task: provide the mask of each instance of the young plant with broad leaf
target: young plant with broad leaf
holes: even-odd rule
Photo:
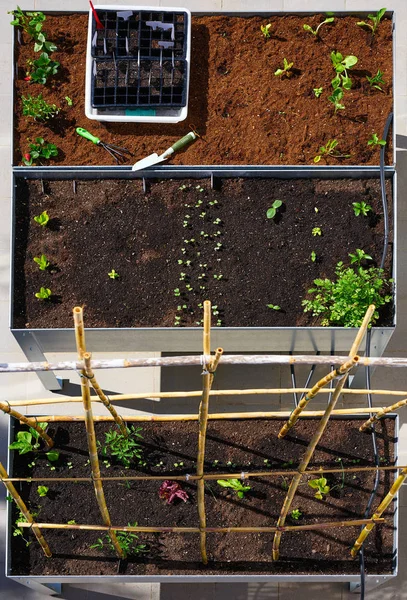
[[[334,22],[334,17],[329,17],[323,21],[317,26],[315,30],[309,25],[304,23],[303,28],[304,30],[310,33],[316,37],[318,37],[320,28],[324,25],[330,23]]]

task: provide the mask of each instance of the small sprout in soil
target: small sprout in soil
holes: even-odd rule
[[[50,450],[50,451],[46,453],[47,459],[52,462],[54,462],[58,461],[59,457],[59,452],[55,450]]]
[[[315,262],[317,257],[316,253],[314,252],[316,251],[312,251],[310,257],[312,262]]]
[[[182,255],[183,253],[185,256],[186,252],[186,248],[181,248]]]
[[[45,85],[49,76],[57,74],[60,63],[52,60],[46,52],[42,52],[39,58],[35,60],[27,59],[27,66],[34,70],[26,72],[27,80],[29,77],[29,81],[40,84]]]
[[[120,275],[113,269],[108,273],[108,277],[112,279],[116,279],[120,277]]]
[[[38,486],[37,489],[38,494],[40,497],[44,497],[48,495],[47,494],[49,490],[49,488],[45,486]]]
[[[49,217],[47,213],[47,211],[43,211],[40,215],[34,217],[34,221],[40,225],[41,226],[46,226],[49,221]]]
[[[271,36],[270,31],[271,27],[271,23],[268,23],[268,24],[264,26],[260,26],[261,32],[263,35],[265,39],[269,39]]]
[[[360,249],[356,249],[354,255],[353,253],[349,253],[349,257],[351,258],[351,264],[356,264],[360,265],[363,260],[373,260],[371,256],[367,254],[364,250]]]
[[[320,227],[314,227],[312,230],[312,234],[314,237],[317,236],[322,236],[322,231]]]
[[[270,466],[270,460],[268,459],[264,459],[263,464],[264,462],[265,466],[268,466],[266,467]]]
[[[378,135],[375,133],[374,132],[369,140],[368,139],[367,145],[370,146],[384,146],[386,145],[386,141],[382,139],[379,139]]]
[[[220,326],[218,327],[222,326],[222,323],[221,319],[218,319],[216,323],[216,326]]]
[[[275,200],[270,208],[267,210],[266,215],[268,219],[272,219],[276,216],[277,210],[277,209],[281,207],[283,203],[281,200]]]
[[[34,460],[30,463],[28,463],[28,467],[30,468],[34,468],[36,464],[36,461]]]
[[[293,74],[291,70],[294,64],[293,62],[289,63],[285,57],[284,60],[284,67],[282,70],[281,68],[277,69],[274,73],[275,76],[279,76],[283,77],[284,76],[289,77]]]
[[[215,245],[217,246],[213,249],[216,251],[222,250],[221,249],[223,246],[223,244],[219,242]]]
[[[212,206],[217,205],[218,203],[218,202],[215,198],[215,200],[209,202],[209,205]]]
[[[221,224],[221,220],[220,218],[216,218],[213,222],[213,224],[217,225]]]
[[[345,105],[341,103],[344,94],[342,89],[339,87],[335,89],[334,90],[331,96],[328,96],[328,100],[334,105],[334,114],[336,114],[338,110],[343,110],[345,109]]]
[[[381,20],[383,17],[387,9],[385,8],[381,8],[375,15],[371,14],[368,15],[368,19],[372,21],[372,24],[364,21],[360,21],[356,24],[361,27],[366,27],[370,29],[372,33],[372,36],[374,36]]]
[[[275,311],[277,311],[281,310],[281,307],[280,306],[271,304],[267,304],[267,307]]]
[[[51,298],[52,293],[50,289],[48,288],[41,287],[39,292],[35,293],[35,297],[39,299],[47,300]]]
[[[68,469],[72,469],[73,467],[73,466],[72,462],[67,462],[67,465]]]
[[[314,212],[317,213],[319,212],[319,209],[316,207],[314,207]]]
[[[218,485],[225,488],[229,488],[235,491],[238,497],[243,499],[245,494],[252,488],[249,486],[245,486],[242,482],[237,479],[230,479],[228,480],[217,480]]]
[[[189,186],[185,184],[182,184],[178,189],[182,191],[185,191],[189,189]]]
[[[179,462],[173,464],[175,468],[182,467],[184,466],[184,463],[182,462],[177,463]]]
[[[40,158],[49,159],[53,157],[58,155],[58,150],[55,144],[49,143],[45,143],[44,139],[40,137],[35,138],[36,144],[29,144],[29,151],[23,155],[23,162],[26,166],[30,166]]]
[[[217,459],[213,461],[212,464],[213,467],[216,467],[220,461]]]
[[[106,468],[110,468],[111,465],[108,460],[103,460],[103,464],[104,464]]]
[[[297,521],[301,518],[303,513],[298,509],[295,509],[291,512],[290,516],[293,520]]]
[[[355,216],[358,216],[362,214],[363,216],[367,216],[370,211],[372,211],[372,207],[363,201],[361,202],[353,202],[352,204]]]
[[[214,274],[213,277],[214,279],[219,281],[220,280],[223,278],[223,274]]]
[[[283,468],[290,467],[294,464],[294,460],[292,459],[291,459],[288,461],[283,463],[282,466]]]
[[[195,189],[199,191],[200,193],[204,192],[204,188],[202,186],[198,185],[197,185]],[[203,201],[202,200],[198,200],[199,204],[202,204]]]
[[[308,484],[312,489],[316,490],[314,497],[320,500],[322,500],[324,495],[325,495],[329,494],[330,490],[330,486],[327,485],[327,479],[324,477],[320,477],[322,478],[309,480]]]
[[[193,289],[192,285],[188,284],[185,285],[187,286],[185,286],[188,292],[189,291],[193,291]]]
[[[148,552],[146,544],[138,544],[137,541],[139,538],[135,533],[129,532],[119,532],[115,531],[119,545],[123,552],[125,558],[128,556],[136,556]],[[104,542],[102,538],[98,538],[97,542],[89,547],[93,549],[103,550],[104,544],[106,544],[110,550],[115,551],[115,549],[112,543],[109,535],[105,535],[105,542]],[[137,527],[137,522],[133,523],[128,523],[128,527]]]
[[[111,429],[105,433],[105,444],[102,448],[101,455],[106,458],[109,455],[115,458],[126,467],[130,466],[132,461],[137,460],[138,464],[142,464],[142,449],[137,439],[142,439],[142,435],[138,431],[142,431],[142,427],[136,428],[133,426],[127,429],[128,437],[126,437],[119,431]]]
[[[65,96],[65,100],[66,100],[68,106],[71,107],[73,105],[73,101],[72,100],[69,96]]]
[[[385,85],[385,82],[383,78],[383,72],[379,70],[375,73],[377,74],[371,77],[367,76],[366,78],[369,83],[371,88],[373,88],[378,89],[378,90],[383,92],[383,90],[380,85]]]
[[[40,270],[44,271],[48,268],[50,264],[45,255],[41,255],[41,257],[35,257],[34,256],[33,261],[38,264]]]
[[[179,259],[178,258],[177,262],[180,266],[181,265],[183,264],[183,260]]]
[[[173,504],[177,500],[181,500],[186,503],[189,498],[189,496],[186,491],[182,489],[179,483],[169,480],[165,480],[161,485],[159,489],[159,497],[166,500],[167,504]]]
[[[281,488],[284,490],[282,491],[287,491],[289,488],[289,484],[287,479],[284,476],[282,477],[283,481],[281,485]]]
[[[36,120],[44,121],[52,118],[58,114],[60,109],[54,104],[49,104],[42,98],[42,94],[40,94],[36,97],[29,95],[26,97],[22,95],[23,115],[25,116],[29,116]]]
[[[330,55],[333,67],[336,72],[336,76],[332,81],[332,86],[334,90],[339,87],[343,87],[344,89],[348,90],[352,87],[352,82],[347,73],[347,69],[351,69],[358,61],[357,57],[353,55],[344,56],[339,52],[332,51]]]
[[[181,271],[179,280],[181,281],[185,280],[186,276],[186,273],[182,272]]]
[[[328,140],[325,146],[321,146],[319,150],[320,154],[314,157],[314,163],[320,162],[321,158],[325,156],[325,157],[330,156],[337,158],[348,158],[352,155],[348,154],[342,154],[335,150],[339,142],[335,139],[331,140]]]
[[[73,519],[74,520],[69,520],[67,523],[67,524],[72,525],[76,525],[76,521]]]
[[[175,316],[174,319],[174,326],[180,326],[181,322],[181,317],[179,316]]]
[[[185,262],[186,266],[189,266],[187,267],[191,266],[191,262],[193,261],[190,260],[186,260]]]
[[[232,468],[236,467],[236,464],[231,461],[229,461],[225,464],[229,467]]]
[[[334,21],[334,17],[329,17],[319,24],[315,30],[309,25],[305,24],[304,23],[303,28],[304,30],[309,32],[315,36],[318,36],[320,28],[325,24],[331,23]]]
[[[16,519],[15,522],[13,529],[14,529],[13,534],[14,537],[19,536],[23,539],[26,545],[27,548],[32,542],[23,537],[23,529],[16,525],[20,522],[27,522],[27,520],[24,514],[20,510]],[[39,515],[38,511],[34,512],[30,509],[31,515],[34,519]]]
[[[180,297],[181,295],[179,288],[175,288],[174,291],[174,296],[176,297]]]
[[[323,87],[319,87],[321,88],[313,88],[313,91],[316,98],[319,98],[321,95],[323,91]]]
[[[163,461],[161,461],[154,466],[158,467],[162,467],[164,465]]]

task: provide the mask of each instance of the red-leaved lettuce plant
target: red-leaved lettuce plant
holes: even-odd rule
[[[172,504],[177,498],[185,502],[187,501],[189,497],[186,491],[184,491],[178,483],[170,480],[165,480],[160,487],[159,492],[159,497],[166,500],[168,504]]]

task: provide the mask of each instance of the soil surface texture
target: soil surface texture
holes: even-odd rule
[[[86,305],[86,326],[91,327],[158,327],[201,325],[203,300],[210,298],[214,307],[213,325],[233,327],[265,326],[272,327],[318,325],[318,321],[303,310],[301,304],[316,277],[333,277],[337,261],[350,262],[349,254],[361,248],[373,258],[373,264],[380,263],[383,247],[383,218],[379,180],[263,179],[224,179],[216,181],[215,189],[211,190],[209,179],[151,181],[145,194],[140,180],[58,181],[18,180],[16,195],[15,261],[14,270],[14,328],[72,327],[72,307]],[[354,216],[353,202],[364,202],[373,208],[367,216]],[[283,202],[274,219],[267,219],[266,212],[277,198]],[[48,225],[42,228],[32,219],[46,210],[50,218]],[[35,297],[41,286],[52,291],[51,300],[40,300]],[[44,271],[32,260],[44,254],[51,265]],[[391,324],[391,308],[389,304],[381,313],[381,324]],[[386,266],[386,275],[391,276],[391,244]],[[388,181],[387,190],[392,225],[391,185]],[[120,275],[116,280],[107,275],[113,269]],[[312,235],[313,228],[319,228],[322,235]],[[267,304],[279,305],[280,310],[270,309]]]
[[[108,574],[157,574],[306,573],[326,574],[343,573],[359,573],[359,561],[351,558],[350,549],[360,530],[358,526],[338,527],[322,530],[283,533],[279,562],[271,562],[273,533],[207,533],[209,563],[205,568],[200,562],[199,537],[197,533],[166,533],[140,534],[138,543],[147,544],[147,553],[118,562],[100,531],[42,530],[54,556],[47,560],[35,540],[27,548],[21,536],[12,537],[13,574],[49,575]],[[247,420],[209,421],[205,459],[205,472],[221,474],[273,470],[295,471],[316,428],[318,419],[302,419],[284,440],[277,439],[283,420]],[[159,498],[160,481],[104,481],[103,486],[113,526],[137,523],[141,526],[196,527],[198,523],[196,483],[182,481],[178,482],[190,498],[170,504]],[[132,464],[126,469],[107,453],[100,462],[102,476],[162,475],[171,482],[171,477],[195,473],[198,435],[198,422],[139,423],[144,468]],[[246,482],[251,488],[241,500],[233,491],[212,480],[205,484],[205,502],[208,527],[275,526],[290,480],[289,475],[251,478]],[[321,475],[306,475],[291,505],[302,514],[298,521],[290,517],[286,525],[301,525],[363,518],[374,480],[374,472],[339,473],[325,474],[331,491],[320,501],[307,483]],[[21,483],[21,493],[39,522],[94,524],[102,524],[92,484],[88,482],[42,482]],[[55,437],[55,449],[61,452],[54,471],[44,453],[15,456],[13,477],[89,477],[90,472],[84,422],[50,424],[50,434]],[[371,435],[358,432],[361,420],[331,419],[310,464],[310,468],[350,468],[374,465]],[[365,544],[365,564],[367,573],[390,573],[393,551],[392,509],[385,513],[386,522],[376,526]],[[376,427],[379,460],[382,465],[393,465],[394,420],[382,419]],[[394,472],[381,471],[379,485],[370,515],[387,492],[394,477]],[[104,445],[104,433],[113,425],[96,423],[97,439]],[[37,485],[45,485],[49,488],[45,497],[38,497]],[[91,548],[102,537],[103,549]],[[22,534],[30,541],[32,535],[26,528]],[[34,467],[26,468],[34,460]]]
[[[368,141],[374,132],[381,138],[393,103],[392,60],[392,21],[388,18],[382,19],[374,38],[367,28],[357,26],[358,16],[335,17],[335,21],[322,27],[317,37],[305,31],[302,26],[307,23],[314,28],[326,18],[324,14],[302,17],[295,16],[247,17],[211,16],[192,18],[192,31],[189,109],[187,120],[178,124],[104,123],[85,118],[84,106],[88,14],[47,16],[43,30],[59,49],[51,57],[61,63],[59,71],[45,86],[25,81],[28,60],[34,60],[33,43],[22,33],[22,45],[16,44],[15,61],[18,66],[15,84],[15,164],[20,164],[30,140],[40,137],[57,145],[59,153],[52,165],[107,165],[116,163],[105,150],[78,136],[74,128],[83,126],[105,142],[128,148],[135,156],[126,159],[128,165],[155,152],[161,153],[194,127],[202,137],[171,159],[172,164],[206,165],[211,164],[312,164],[319,147],[336,138],[338,153],[351,157],[322,159],[319,164],[379,164],[379,146],[367,146]],[[348,73],[352,80],[352,89],[345,92],[342,104],[346,107],[335,115],[333,105],[328,99],[332,92],[331,81],[335,75],[330,57],[331,51],[357,56],[358,62]],[[62,110],[56,117],[43,123],[22,116],[21,95],[39,95]],[[379,69],[385,82],[381,91],[370,86],[367,77],[375,76]],[[293,63],[290,77],[273,75],[282,66],[284,58]],[[393,163],[392,143],[389,135],[386,151],[388,162]],[[271,23],[270,40],[264,37],[259,27]],[[314,90],[322,87],[321,95],[316,99]],[[72,100],[72,106],[67,106],[66,96]]]

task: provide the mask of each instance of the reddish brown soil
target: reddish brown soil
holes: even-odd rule
[[[78,126],[86,128],[105,141],[126,147],[134,153],[134,159],[127,160],[128,165],[154,152],[162,152],[194,126],[203,137],[171,160],[175,164],[310,164],[321,146],[331,139],[338,139],[340,152],[352,154],[349,159],[328,159],[328,164],[379,164],[379,149],[366,146],[373,131],[381,137],[386,119],[392,108],[392,25],[390,19],[383,19],[374,40],[369,32],[357,26],[358,17],[335,17],[335,23],[321,27],[320,40],[304,31],[303,24],[308,23],[314,27],[326,17],[320,14],[309,17],[286,16],[265,18],[217,16],[193,18],[189,113],[185,122],[175,125],[155,124],[105,124],[87,120],[84,115],[84,91],[87,26],[87,13],[65,16],[48,16],[44,29],[58,46],[58,51],[52,56],[62,64],[59,74],[44,87],[24,81],[27,59],[33,58],[33,46],[28,42],[16,49],[16,60],[19,67],[16,83],[14,164],[21,164],[21,153],[27,151],[28,140],[40,136],[59,147],[59,156],[52,164],[77,165],[115,164],[108,153],[78,136],[74,129]],[[331,50],[339,51],[344,55],[354,54],[360,59],[350,73],[354,86],[343,98],[346,109],[335,116],[329,98],[334,73],[330,58]],[[42,93],[46,100],[62,108],[61,113],[49,123],[41,124],[21,116],[21,95]],[[379,68],[384,74],[384,92],[370,89],[365,77],[376,74]],[[290,78],[274,77],[275,70],[282,66],[284,57],[294,62],[294,75]],[[271,39],[265,40],[260,31],[260,24],[272,23]],[[316,100],[312,89],[323,87],[322,96]],[[392,163],[392,146],[389,138],[387,160]],[[66,106],[65,95],[73,99],[73,107]]]
[[[35,542],[26,548],[21,538],[12,537],[12,574],[118,574],[152,574],[291,573],[359,573],[359,561],[351,559],[349,550],[359,531],[359,526],[333,529],[282,534],[281,559],[275,563],[271,562],[272,534],[256,533],[208,534],[209,565],[205,568],[200,564],[199,537],[195,534],[158,534],[142,536],[150,549],[144,558],[132,558],[120,566],[107,547],[102,551],[90,548],[102,534],[93,532],[43,530],[53,554],[52,559],[46,559]],[[265,459],[269,460],[270,469],[295,469],[316,429],[316,420],[301,420],[293,431],[283,441],[276,439],[282,420],[238,420],[234,421],[210,421],[208,428],[205,471],[219,473],[265,470]],[[139,482],[104,482],[105,494],[113,525],[135,523],[145,526],[197,526],[196,484],[180,482],[189,495],[188,502],[169,505],[158,498],[159,481]],[[208,527],[227,526],[271,526],[276,523],[286,492],[288,476],[250,478],[251,491],[242,499],[213,481],[206,485],[205,501]],[[303,512],[299,524],[348,520],[363,518],[375,475],[371,472],[343,473],[327,475],[331,491],[321,502],[304,480],[291,506]],[[144,461],[148,462],[143,473],[173,476],[195,473],[198,431],[197,422],[169,423],[142,423]],[[101,520],[91,483],[63,483],[44,482],[49,489],[47,496],[40,499],[37,492],[39,482],[22,484],[22,495],[41,522],[66,523],[74,519],[77,524],[99,524]],[[44,455],[39,455],[34,468],[27,470],[27,463],[33,460],[32,454],[15,457],[14,477],[89,477],[84,423],[50,425],[61,454],[55,472],[50,470]],[[310,466],[330,468],[373,466],[371,435],[358,432],[360,421],[330,420]],[[367,573],[391,572],[393,540],[392,510],[386,513],[386,523],[376,527],[365,544],[365,560]],[[378,452],[381,464],[387,465],[393,462],[394,420],[385,419],[377,425]],[[142,475],[135,465],[126,470],[108,455],[107,464],[101,462],[102,477]],[[390,487],[394,473],[382,471],[373,511]],[[97,437],[103,443],[108,424],[96,424]],[[286,524],[297,524],[290,518]]]
[[[333,277],[337,261],[349,262],[349,253],[360,247],[371,255],[376,263],[380,262],[383,246],[383,223],[379,180],[342,180],[222,179],[218,189],[210,190],[209,180],[179,180],[153,181],[147,196],[142,191],[141,181],[80,181],[74,194],[72,181],[44,181],[44,193],[38,180],[19,180],[16,198],[15,260],[14,273],[14,326],[20,328],[72,327],[72,306],[85,304],[88,327],[174,326],[176,313],[181,317],[180,326],[193,326],[200,323],[203,311],[199,304],[208,297],[219,308],[214,323],[219,319],[222,326],[300,326],[317,324],[309,313],[304,314],[301,303],[314,279],[322,276]],[[351,203],[363,201],[373,207],[372,217],[355,216]],[[266,219],[266,212],[276,198],[285,202],[274,220]],[[34,295],[42,285],[52,290],[52,301],[37,300]],[[46,271],[40,271],[33,258],[45,254],[52,266]],[[33,217],[48,210],[50,222],[44,229],[34,222]],[[322,236],[313,237],[312,227],[321,227]],[[121,277],[113,281],[108,276],[113,268]],[[387,275],[391,274],[391,251],[387,263]],[[268,303],[281,306],[279,312],[268,308]],[[381,322],[385,324],[390,316],[383,312]],[[181,297],[173,295],[176,288],[180,289]],[[311,261],[312,251],[316,253],[316,262]],[[195,239],[194,243],[185,244],[185,239]],[[387,196],[391,199],[391,185]]]

